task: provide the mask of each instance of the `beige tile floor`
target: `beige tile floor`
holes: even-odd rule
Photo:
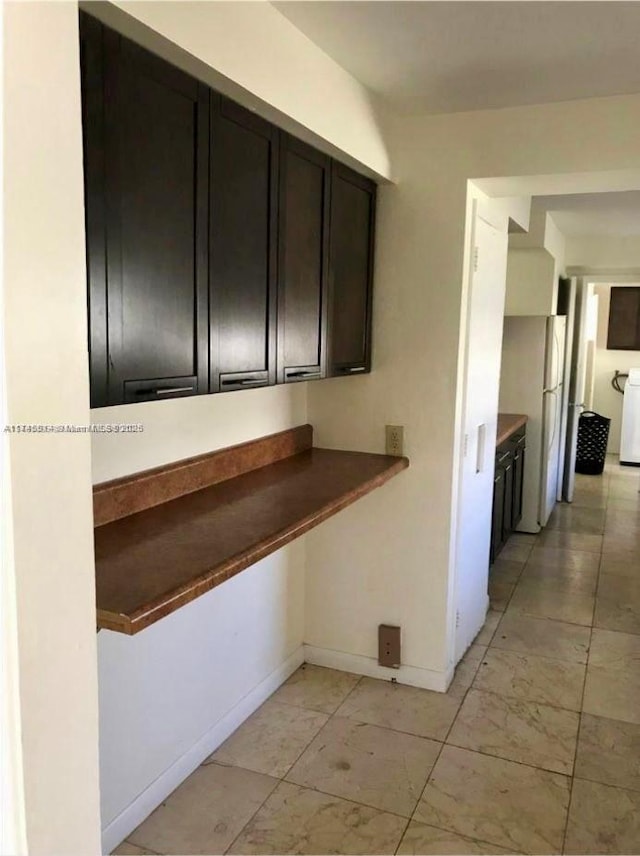
[[[579,477],[574,504],[558,506],[541,536],[513,536],[490,572],[491,609],[485,626],[461,663],[448,694],[439,694],[312,666],[301,668],[114,852],[121,854],[563,854],[640,854],[640,473],[609,463],[603,477]]]

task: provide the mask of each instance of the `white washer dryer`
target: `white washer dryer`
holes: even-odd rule
[[[640,466],[640,368],[631,368],[629,372],[624,391],[620,459],[620,463],[624,465]]]

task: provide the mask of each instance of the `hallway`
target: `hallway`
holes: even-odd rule
[[[511,539],[490,572],[491,609],[485,626],[459,666],[447,695],[310,666],[302,667],[114,852],[118,854],[275,854],[279,853],[492,854],[640,854],[640,472],[610,462],[603,477],[579,477],[574,504],[557,506],[547,529],[539,536],[517,535]]]

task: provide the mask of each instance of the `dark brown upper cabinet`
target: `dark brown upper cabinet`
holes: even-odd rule
[[[290,136],[282,134],[280,153],[279,236],[278,339],[277,379],[279,383],[316,379],[326,376],[326,362],[328,275],[329,199],[331,172],[331,159]]]
[[[80,12],[80,28],[89,320],[89,352],[92,408],[368,372],[371,365],[371,314],[375,204],[375,184],[293,137],[102,24],[86,12]]]
[[[209,262],[211,369],[211,391],[216,392],[274,384],[276,379],[277,238],[278,132],[274,126],[229,100],[212,93]]]
[[[371,366],[372,289],[376,188],[373,182],[334,161],[332,168],[330,236],[330,268],[331,274],[328,349],[328,374],[334,376],[369,372]]]
[[[607,349],[614,350],[640,350],[640,287],[612,287],[610,294],[610,305],[608,331]]]
[[[91,406],[101,406],[191,395],[208,391],[208,328],[207,249],[209,129],[209,92],[206,86],[83,14],[81,18],[85,147],[86,213],[89,275]]]

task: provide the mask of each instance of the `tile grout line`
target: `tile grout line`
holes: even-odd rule
[[[405,819],[405,815],[399,815],[386,809],[382,809],[343,797],[338,797],[334,794],[330,794],[315,787],[306,785],[298,787],[305,787],[316,792],[339,799],[343,799],[356,805],[375,810],[379,812],[391,814]],[[338,713],[341,708],[363,680],[365,676],[360,676],[357,682],[342,700],[325,724],[320,730],[317,737],[321,732]],[[406,819],[406,824],[399,838],[397,846],[394,850],[394,854],[396,854],[401,845],[407,830],[412,820],[425,788],[423,788],[419,797],[413,810]],[[427,738],[421,735],[390,728],[388,730],[398,733],[403,734],[421,739],[427,739],[433,742],[441,742],[433,737]],[[436,763],[441,754],[444,743],[442,743],[433,765],[427,777],[427,782]],[[291,766],[285,775],[286,777],[303,753],[302,753]],[[350,719],[354,722],[361,722],[361,720],[353,719],[350,717],[343,718]],[[395,682],[389,679],[388,683],[393,685]],[[385,728],[385,726],[373,726],[380,728]],[[364,722],[364,724],[373,724]],[[282,781],[286,781],[283,777]]]
[[[271,777],[278,779],[278,782],[243,826],[224,852],[228,853],[245,830],[264,806],[267,801],[281,784],[285,783],[285,778],[311,744],[327,725],[334,716],[336,711],[329,714],[327,720],[305,745],[299,754],[281,777]],[[336,710],[341,706],[361,682],[363,676],[359,676],[358,679],[343,699],[337,705]],[[312,709],[294,705],[288,705],[303,710],[312,710]],[[269,698],[272,698],[277,691],[276,689]],[[301,666],[308,665],[304,662]],[[317,713],[323,711],[317,711],[313,710]]]
[[[605,501],[605,520],[603,532],[602,548],[599,555],[598,569],[596,577],[596,594],[594,598],[594,606],[590,631],[586,665],[580,707],[578,727],[577,731],[572,774],[570,780],[569,800],[567,806],[567,811],[562,842],[562,854],[566,853],[567,839],[573,799],[573,793],[576,774],[576,767],[579,749],[583,715],[584,711],[584,703],[588,673],[589,664],[593,639],[593,632],[596,613],[597,595],[600,583],[603,552],[604,546],[604,534],[606,531],[606,520],[609,504],[608,490],[610,486],[607,486],[607,497]]]
[[[429,773],[406,827],[402,837],[395,852],[397,852],[402,843],[411,822],[421,823],[415,817],[425,792],[432,778],[445,746],[452,745],[447,742],[468,694],[471,689],[481,663],[482,658],[480,658],[473,679],[462,695],[458,709],[442,741],[440,748]],[[434,827],[443,831],[460,835],[457,831],[435,826]],[[471,840],[476,841],[481,841],[470,836],[465,836]],[[501,846],[490,842],[485,842],[495,846]],[[496,625],[492,639],[496,632],[498,625]],[[429,825],[433,826],[433,824],[424,824]]]

